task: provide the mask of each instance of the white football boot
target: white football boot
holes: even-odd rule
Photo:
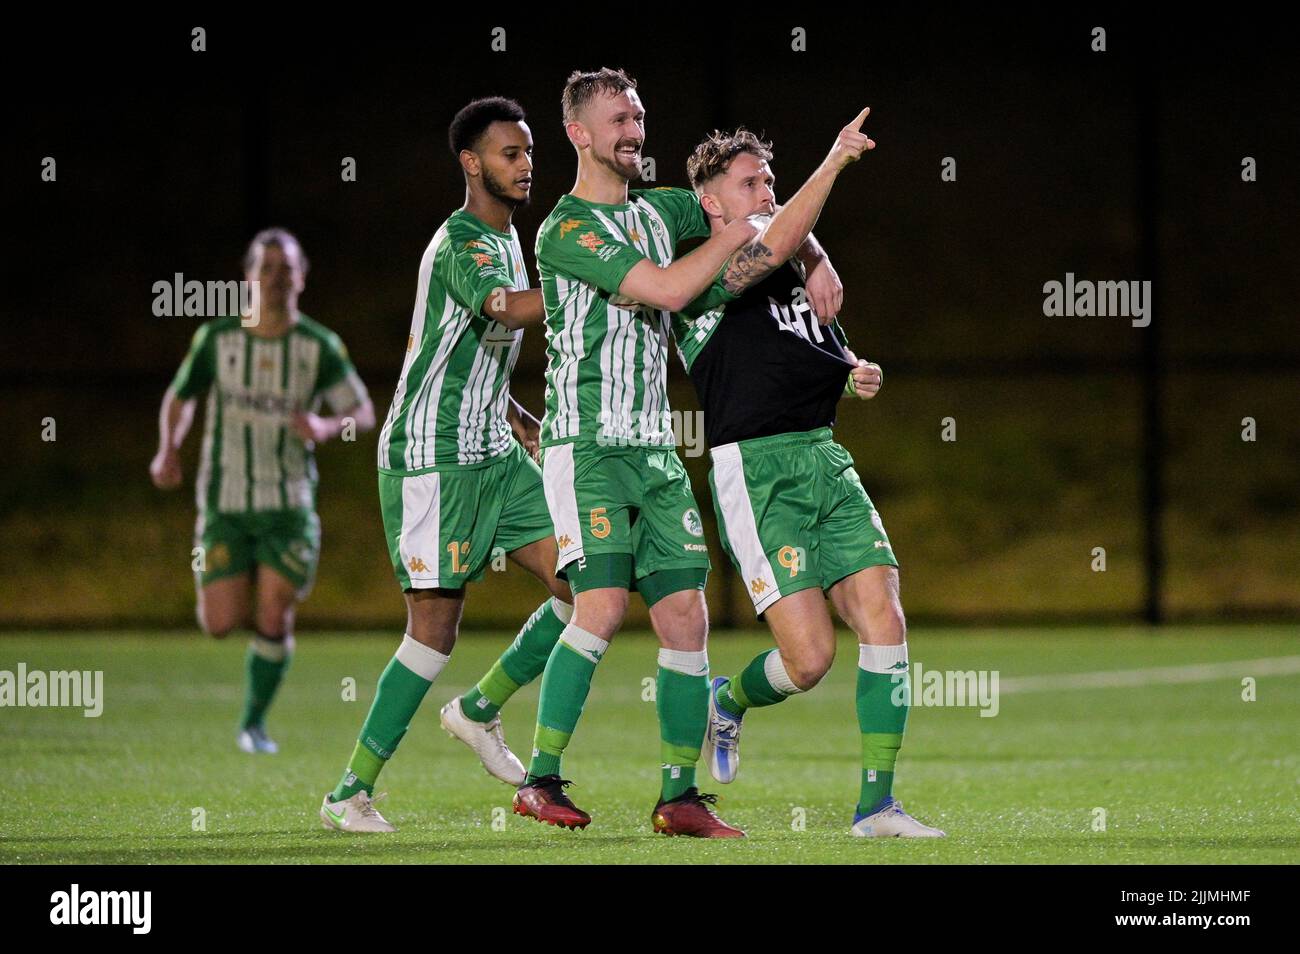
[[[473,750],[488,773],[499,780],[514,787],[522,786],[527,774],[522,762],[514,755],[505,742],[499,715],[487,723],[480,723],[466,717],[461,708],[459,698],[454,698],[440,710],[440,723],[450,736],[463,742]]]
[[[258,753],[273,754],[278,753],[278,745],[267,736],[263,728],[259,726],[253,726],[241,730],[237,737],[237,744],[241,751],[250,754]]]
[[[883,807],[871,815],[855,817],[850,833],[857,837],[915,837],[926,838],[947,836],[944,831],[922,824],[903,810],[901,803],[895,800],[891,796]]]
[[[711,774],[717,782],[725,784],[732,782],[737,775],[740,761],[738,747],[742,718],[732,716],[717,705],[716,696],[721,685],[727,681],[726,677],[715,677],[710,684],[708,711],[708,723],[704,744],[704,754]]]
[[[386,797],[384,792],[378,795],[373,799],[362,789],[350,798],[337,802],[332,802],[328,793],[324,799],[319,812],[323,827],[340,831],[356,833],[396,832],[395,827],[388,822],[374,806],[374,802]]]

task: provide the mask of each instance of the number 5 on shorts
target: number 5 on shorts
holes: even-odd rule
[[[608,537],[611,531],[611,523],[606,514],[607,507],[598,507],[592,509],[590,513],[590,526],[592,535],[597,538],[602,539]]]

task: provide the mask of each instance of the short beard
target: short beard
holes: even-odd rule
[[[530,198],[530,194],[526,194],[521,200],[509,194],[506,188],[485,166],[482,171],[484,185],[488,193],[513,209],[517,210],[528,205]]]
[[[625,166],[619,163],[616,158],[607,158],[603,156],[595,155],[597,162],[603,165],[628,182],[638,181],[641,178],[642,170],[640,163],[635,163],[635,171],[629,175]]]

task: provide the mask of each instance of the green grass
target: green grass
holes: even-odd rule
[[[486,776],[467,749],[446,737],[437,724],[437,707],[473,682],[505,645],[509,634],[467,634],[380,781],[386,815],[402,829],[395,836],[362,838],[321,830],[315,811],[344,766],[380,672],[396,643],[391,634],[305,634],[269,726],[282,754],[252,758],[236,751],[232,737],[242,694],[242,640],[215,643],[193,636],[80,634],[0,636],[0,669],[103,669],[106,707],[98,720],[67,709],[0,709],[0,863],[437,863],[768,863],[1295,863],[1299,858],[1300,674],[1258,677],[1257,702],[1242,701],[1241,675],[1183,684],[1002,694],[998,716],[982,719],[974,708],[913,708],[895,792],[915,815],[950,832],[947,840],[867,842],[846,836],[860,774],[853,694],[856,647],[845,638],[834,670],[814,692],[747,719],[742,776],[722,791],[721,814],[750,832],[744,841],[710,843],[652,835],[648,824],[658,782],[656,717],[641,682],[654,674],[654,645],[646,634],[621,634],[602,665],[565,767],[573,796],[595,819],[586,832],[560,831],[506,813],[504,830],[494,830],[493,812],[509,812],[511,790]],[[1003,678],[1300,655],[1295,629],[1256,627],[1161,630],[913,631],[912,658],[934,669],[997,669]],[[769,643],[761,635],[717,633],[710,648],[714,672],[731,673]],[[524,689],[504,711],[507,738],[519,752],[529,748],[537,685]],[[344,678],[357,681],[358,701],[341,699]],[[1106,831],[1092,831],[1093,808],[1106,809]],[[206,831],[192,831],[192,810],[206,810]],[[796,807],[806,814],[806,830],[791,830]]]

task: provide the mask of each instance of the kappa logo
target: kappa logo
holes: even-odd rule
[[[408,563],[408,567],[411,572],[422,573],[426,573],[430,570],[423,560],[417,556],[413,556]]]
[[[698,537],[703,537],[703,528],[700,516],[696,510],[692,508],[686,510],[682,517],[682,523],[685,530],[692,535]]]
[[[594,232],[589,231],[580,236],[576,243],[588,250],[594,252],[599,248],[605,244],[603,240],[596,236]]]
[[[750,589],[755,596],[761,594],[769,587],[764,580],[760,578],[756,578],[750,582]]]
[[[634,228],[631,228],[628,233],[629,238],[633,244],[638,244],[642,242],[642,237],[638,230]]]
[[[562,534],[557,539],[558,546],[562,549],[568,548],[574,541],[566,534]]]
[[[568,219],[561,223],[559,227],[559,238],[564,238],[570,231],[583,225],[582,221],[575,219]]]
[[[486,243],[478,239],[471,239],[465,243],[464,248],[469,249],[477,248],[482,249],[488,249],[489,247]]]

